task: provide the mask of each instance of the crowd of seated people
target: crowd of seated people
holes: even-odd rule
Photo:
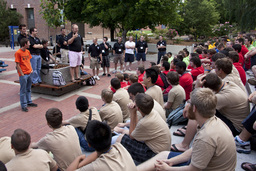
[[[135,74],[129,74],[118,73],[109,82],[110,86],[100,91],[103,104],[100,109],[90,106],[87,98],[83,96],[78,97],[75,104],[79,112],[67,120],[63,120],[62,112],[56,108],[48,109],[45,115],[47,124],[52,130],[37,142],[32,143],[29,133],[21,129],[16,129],[11,137],[1,137],[0,142],[0,160],[7,170],[32,170],[36,168],[40,170],[117,170],[132,171],[137,170],[141,171],[156,170],[206,170],[231,171],[235,170],[237,161],[237,152],[247,154],[251,153],[251,146],[250,139],[255,132],[256,124],[256,110],[254,106],[250,111],[250,104],[256,104],[256,91],[249,96],[245,90],[246,76],[246,70],[254,68],[253,72],[256,74],[254,63],[255,48],[246,51],[242,38],[238,38],[236,42],[227,41],[211,43],[196,46],[191,54],[186,48],[182,50],[176,55],[169,53],[163,57],[158,65],[151,61],[150,67],[138,66]],[[172,144],[172,136],[166,120],[168,116],[182,104],[184,105],[182,117],[187,118],[187,125],[175,131],[172,135],[185,137],[179,144]],[[241,167],[246,170],[255,170],[256,166],[250,163],[244,162]],[[89,156],[82,155],[83,150],[91,152]],[[52,152],[52,158],[47,152]],[[251,38],[246,37],[247,43]]]

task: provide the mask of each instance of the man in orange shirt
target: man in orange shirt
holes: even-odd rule
[[[23,38],[22,40],[21,38],[20,44],[21,48],[15,53],[15,57],[16,67],[19,75],[20,89],[20,100],[22,111],[27,112],[28,112],[27,106],[28,107],[37,107],[37,104],[32,103],[31,96],[31,89],[32,81],[30,75],[33,71],[31,65],[30,60],[32,57],[28,49],[27,51],[27,48],[29,48],[30,44],[29,40],[27,38]]]

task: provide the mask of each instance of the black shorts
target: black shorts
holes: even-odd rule
[[[151,158],[156,155],[144,142],[136,141],[138,140],[132,139],[128,136],[130,135],[125,134],[122,139],[121,142],[121,144],[125,147],[132,157],[137,163],[141,163]]]
[[[129,54],[125,53],[125,62],[133,62],[134,60],[134,54]]]
[[[136,60],[139,61],[140,61],[141,58],[143,60],[141,61],[146,61],[146,56],[145,52],[143,53],[137,53],[136,56]]]
[[[109,56],[102,56],[102,60],[103,60],[101,64],[101,67],[110,67],[110,60]]]

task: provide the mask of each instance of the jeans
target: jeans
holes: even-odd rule
[[[84,135],[79,128],[75,128],[76,132],[77,132],[80,144],[81,147],[86,151],[91,152],[95,151],[95,149],[91,147],[89,147],[88,143],[85,139]]]
[[[21,107],[24,108],[28,106],[26,105],[32,103],[31,96],[31,87],[32,83],[30,74],[28,75],[21,76],[19,77],[20,87],[20,99]]]
[[[40,82],[42,82],[40,75],[41,65],[41,56],[39,55],[32,55],[32,58],[30,60],[33,71],[33,73],[31,73],[31,77],[33,85],[34,84]]]
[[[157,64],[159,64],[162,56],[164,56],[166,53],[166,51],[159,51],[158,53],[158,57]]]
[[[175,157],[183,153],[181,152],[170,152],[168,156],[168,159]],[[186,162],[184,162],[173,166],[185,166],[190,164],[191,160],[190,160]]]
[[[254,134],[256,132],[253,128],[253,125],[256,120],[256,110],[255,106],[254,106],[249,115],[244,119],[242,123],[244,127],[249,133]]]

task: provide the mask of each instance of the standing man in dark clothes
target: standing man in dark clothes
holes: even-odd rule
[[[146,59],[146,55],[148,50],[148,46],[146,41],[144,41],[144,37],[142,36],[140,36],[140,40],[136,43],[136,54],[137,52],[136,57],[137,62],[138,60],[138,67],[140,64],[140,59],[142,59],[143,65],[144,66]]]
[[[31,29],[30,27],[30,34],[29,39],[30,43],[29,50],[31,54],[32,58],[30,59],[33,71],[31,74],[32,83],[35,84],[40,84],[42,81],[40,75],[41,66],[41,62],[40,49],[44,48],[43,47],[40,40],[37,36],[38,32],[36,27],[32,27]]]
[[[26,32],[26,25],[25,24],[21,24],[20,26],[19,24],[20,35],[18,37],[18,43],[20,44],[21,39],[26,38],[28,38],[28,36]]]
[[[120,62],[120,72],[123,73],[123,65],[125,54],[125,47],[123,43],[122,44],[122,39],[120,36],[118,39],[118,42],[114,44],[113,51],[114,58],[115,70],[111,73],[115,74],[117,71],[117,66],[119,60]]]
[[[90,68],[92,69],[93,75],[96,80],[100,80],[100,78],[98,77],[100,65],[102,62],[102,51],[99,44],[97,42],[97,38],[93,38],[93,43],[94,44],[90,45],[88,52],[88,56],[90,61]],[[96,76],[95,73],[95,68],[97,69],[96,72]]]
[[[162,56],[164,56],[166,53],[166,42],[167,41],[163,40],[163,36],[161,34],[159,37],[159,40],[157,44],[158,52],[158,57],[157,64],[159,64]]]
[[[61,28],[61,34],[59,36],[59,40],[58,40],[60,44],[61,60],[62,63],[67,63],[69,62],[68,59],[69,56],[67,55],[69,54],[68,47],[68,39],[66,35],[66,31],[65,28]]]
[[[105,66],[107,69],[107,74],[109,78],[111,76],[109,72],[110,63],[109,54],[109,50],[110,46],[109,43],[107,43],[108,38],[106,37],[103,38],[103,43],[100,44],[100,47],[102,51],[102,60],[103,58],[101,65],[101,66],[103,69],[103,76],[106,76],[105,70]]]
[[[68,41],[69,53],[69,57],[71,77],[71,81],[74,82],[75,82],[75,75],[77,80],[81,79],[80,78],[79,73],[79,66],[81,65],[82,57],[82,52],[81,52],[83,49],[83,41],[82,37],[78,34],[78,25],[74,24],[72,26],[72,32],[69,33],[67,37]]]

